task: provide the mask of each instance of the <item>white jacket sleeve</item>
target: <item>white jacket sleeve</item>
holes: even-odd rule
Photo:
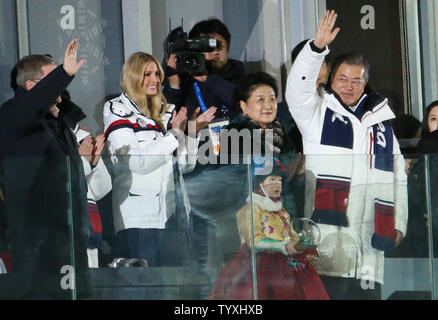
[[[395,196],[394,194],[395,224],[395,229],[396,229],[402,232],[405,237],[406,235],[407,226],[408,220],[408,202],[407,179],[407,175],[405,171],[405,161],[404,157],[401,153],[398,141],[394,135],[394,151],[393,149],[394,157],[394,188]]]
[[[189,136],[185,136],[184,144],[180,144],[180,146],[178,149],[178,162],[180,165],[182,175],[190,172],[193,171],[196,165],[198,154],[198,148],[200,140],[200,134],[197,138]],[[188,122],[189,128],[189,132],[191,132],[191,129],[195,130],[195,127],[189,127],[197,124],[193,122]]]
[[[302,133],[305,133],[312,130],[310,123],[317,113],[322,100],[318,93],[316,85],[319,73],[325,56],[330,52],[327,48],[324,52],[320,53],[314,52],[311,48],[310,43],[314,40],[309,40],[297,57],[288,76],[286,90],[286,98],[289,109],[299,128]]]
[[[0,259],[0,274],[6,274],[8,273],[6,268],[5,264],[1,258]]]
[[[111,177],[102,159],[100,159],[97,164],[92,170],[91,173],[87,176],[88,192],[89,193],[91,192],[94,199],[97,201],[103,198],[107,194],[111,191],[112,187]]]
[[[92,169],[90,164],[83,155],[82,157],[81,155],[82,165],[83,163],[84,174],[87,179],[87,183],[88,181],[88,176],[92,174]]]
[[[172,155],[179,145],[178,140],[173,134],[169,132],[163,137],[152,137],[148,140],[139,141],[139,139],[131,128],[120,128],[110,133],[107,139],[109,146],[110,153],[124,163],[127,163],[130,170],[138,174],[146,174],[153,171],[166,163],[166,156]],[[109,110],[109,104],[104,105],[104,118],[105,130],[114,122],[122,119],[113,114]]]

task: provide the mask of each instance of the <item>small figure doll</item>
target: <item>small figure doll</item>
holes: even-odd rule
[[[250,196],[247,204],[237,212],[237,221],[241,242],[241,246],[238,252],[222,271],[209,294],[209,299],[237,299],[248,300],[256,298],[253,284],[252,254],[255,250],[257,281],[257,299],[309,300],[328,299],[326,291],[316,271],[309,261],[318,253],[314,250],[299,251],[297,245],[299,241],[298,235],[294,230],[288,212],[283,209],[281,196],[282,188],[282,181],[287,169],[276,160],[271,174],[254,178],[252,198],[253,215],[250,208]]]

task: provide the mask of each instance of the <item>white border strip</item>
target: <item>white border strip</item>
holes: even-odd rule
[[[29,45],[28,21],[27,8],[27,0],[16,0],[17,27],[18,47],[18,51],[19,59],[30,54]]]

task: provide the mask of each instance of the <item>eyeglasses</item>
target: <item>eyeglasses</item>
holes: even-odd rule
[[[336,80],[340,82],[342,86],[347,86],[345,85],[351,84],[351,86],[355,88],[359,87],[364,83],[364,79],[351,79],[342,77],[340,78],[336,78]]]

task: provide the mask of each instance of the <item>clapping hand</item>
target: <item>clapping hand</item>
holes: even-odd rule
[[[82,156],[90,163],[92,167],[96,166],[100,159],[102,151],[105,145],[105,137],[102,133],[94,138],[90,135],[83,139],[79,146],[78,152]],[[88,131],[88,127],[84,127],[84,131]]]
[[[78,151],[81,156],[86,157],[84,158],[88,161],[87,162],[91,163],[93,156],[93,140],[91,136],[86,136],[88,137],[84,138],[80,144]]]
[[[331,11],[327,11],[324,15],[318,27],[317,33],[314,42],[315,46],[321,49],[323,49],[331,43],[336,37],[340,30],[340,28],[334,28],[335,23],[337,19],[337,13],[333,10]]]
[[[93,157],[91,163],[92,166],[96,166],[100,159],[102,151],[105,145],[105,138],[104,134],[103,134],[96,136],[96,137],[93,142],[94,142],[93,147]]]
[[[179,130],[181,130],[183,135],[185,130],[187,122],[187,108],[183,107],[182,107],[178,113],[174,110],[172,116],[171,125],[172,123],[172,129]]]
[[[67,47],[65,53],[63,67],[66,73],[70,76],[74,76],[86,61],[87,60],[83,59],[82,60],[78,62],[77,60],[77,56],[79,44],[77,39],[73,39]]]
[[[204,128],[214,119],[217,108],[216,107],[212,107],[208,108],[205,112],[200,115],[199,116],[200,110],[199,106],[195,111],[191,119],[192,121],[196,121],[196,134],[198,134],[200,130]]]

